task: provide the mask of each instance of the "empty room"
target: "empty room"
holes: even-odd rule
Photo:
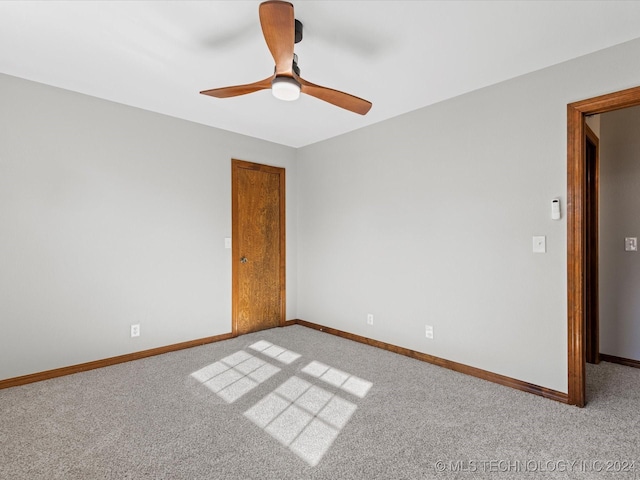
[[[640,140],[640,1],[15,1],[0,1],[0,478],[13,480],[94,479],[223,479],[640,478]]]

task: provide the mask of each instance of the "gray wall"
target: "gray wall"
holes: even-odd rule
[[[607,354],[640,361],[640,252],[625,252],[624,237],[640,237],[640,108],[636,107],[608,113],[601,116],[601,131],[600,152],[601,156],[600,245],[600,352]]]
[[[287,294],[288,318],[296,318],[296,179],[295,150],[289,148],[0,74],[0,379],[32,373],[224,333],[231,332],[231,250],[224,249],[224,237],[231,237],[231,157],[287,168]],[[131,340],[128,326],[140,322],[142,335]]]
[[[299,150],[299,283],[298,313],[301,318],[495,372],[563,392],[567,391],[566,217],[554,222],[550,217],[550,199],[559,196],[566,211],[566,104],[640,84],[640,40],[622,45],[493,86],[338,137]],[[532,235],[547,236],[547,254],[532,254]],[[425,324],[434,326],[434,340],[425,339]],[[367,326],[366,313],[374,313],[374,326]]]
[[[221,240],[230,234],[230,157],[286,166],[288,185],[288,319],[296,317],[442,357],[563,392],[567,389],[566,220],[550,220],[550,199],[559,196],[566,211],[566,104],[640,84],[640,39],[401,116],[297,151],[240,136],[0,75],[0,163],[0,319],[0,379],[230,331],[230,257]],[[532,235],[547,235],[547,254],[532,254]],[[131,341],[127,327],[133,322],[141,322],[143,337]],[[425,324],[434,326],[435,339],[424,338]],[[366,313],[374,313],[374,326],[366,325]]]
[[[592,115],[585,118],[585,122],[591,129],[596,136],[596,137],[600,138],[600,131],[601,115],[599,114],[595,114],[597,115]]]

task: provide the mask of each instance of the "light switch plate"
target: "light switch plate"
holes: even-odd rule
[[[533,252],[536,253],[546,253],[546,236],[534,236],[533,239]]]
[[[224,240],[225,245],[225,249],[231,249],[231,238],[227,237]]]

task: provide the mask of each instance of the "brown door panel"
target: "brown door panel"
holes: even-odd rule
[[[233,160],[232,167],[232,204],[233,240],[232,244],[233,266],[233,331],[238,335],[282,325],[285,319],[284,302],[285,288],[284,223],[284,169],[246,162]]]

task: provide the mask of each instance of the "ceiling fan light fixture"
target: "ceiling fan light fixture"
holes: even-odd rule
[[[266,0],[259,4],[259,11],[260,23],[265,41],[275,63],[273,73],[267,78],[253,83],[205,90],[199,93],[217,98],[226,98],[249,94],[271,88],[274,97],[286,101],[295,101],[303,93],[357,114],[364,115],[372,108],[371,102],[343,92],[311,83],[300,77],[300,71],[298,67],[298,58],[294,51],[295,44],[302,39],[302,23],[295,19],[293,6],[290,1],[280,0]]]
[[[286,101],[294,101],[298,99],[300,95],[300,84],[294,79],[289,77],[281,76],[273,79],[272,84],[272,93],[275,98]]]

